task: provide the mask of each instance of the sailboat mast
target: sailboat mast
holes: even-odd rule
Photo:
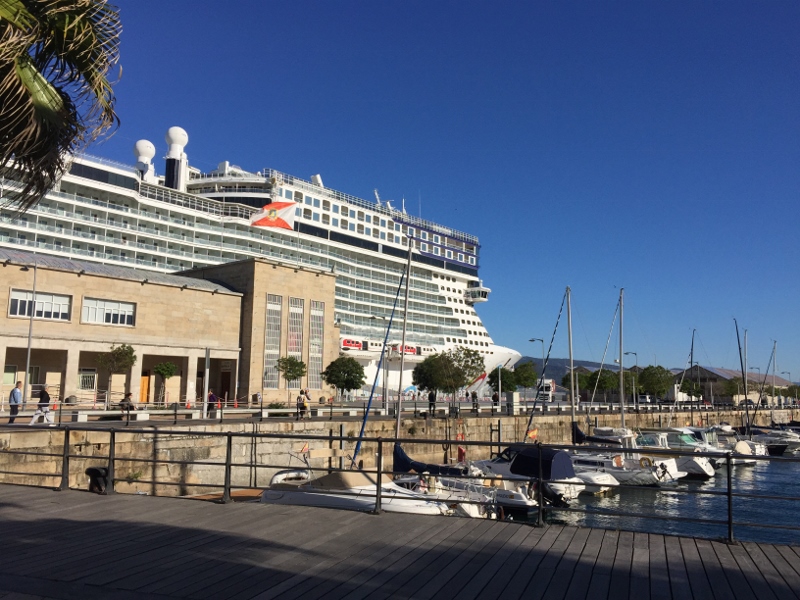
[[[568,338],[569,356],[571,407],[571,417],[573,425],[576,421],[576,384],[574,370],[573,351],[572,328],[571,305],[571,289],[568,285],[566,289],[567,294]]]
[[[399,376],[398,391],[398,397],[396,411],[396,423],[395,438],[400,438],[400,432],[403,385],[403,378],[406,336],[407,328],[410,280],[411,276],[411,267],[413,244],[413,240],[410,236],[408,239],[409,246],[406,270],[405,291],[403,314],[403,323],[401,339]]]
[[[623,351],[623,315],[624,293],[624,288],[621,288],[619,301],[620,309],[620,323],[619,356],[619,363],[620,367],[619,376],[620,402],[621,427],[625,429],[624,384],[624,373],[623,360],[624,356]]]

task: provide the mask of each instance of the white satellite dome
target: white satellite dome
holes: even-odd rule
[[[188,144],[188,135],[185,130],[177,126],[169,127],[164,140],[169,144],[168,158],[181,158],[182,156],[184,147]]]
[[[138,163],[149,164],[152,158],[154,158],[156,151],[155,146],[150,141],[142,139],[136,142],[134,146],[134,153]]]

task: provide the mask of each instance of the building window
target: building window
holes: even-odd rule
[[[420,244],[420,250],[423,252],[427,252],[428,250],[428,244],[423,242],[423,243]]]
[[[322,389],[322,384],[321,373],[323,370],[323,351],[324,329],[324,315],[325,303],[311,300],[311,305],[309,338],[308,385],[309,389]]]
[[[82,309],[82,322],[98,324],[131,326],[135,326],[135,304],[131,303],[91,298],[84,298]]]
[[[267,299],[265,341],[263,389],[278,389],[279,385],[279,373],[276,367],[277,361],[280,356],[280,346],[282,311],[282,297],[278,295],[268,294]]]
[[[45,294],[37,292],[34,305],[32,292],[12,289],[10,299],[9,316],[30,317],[32,310],[34,319],[69,321],[70,315],[71,297],[52,294]]]
[[[300,298],[289,297],[289,320],[287,350],[287,356],[302,360],[303,334],[304,304],[304,300]],[[300,379],[287,382],[287,389],[300,387],[301,383]]]

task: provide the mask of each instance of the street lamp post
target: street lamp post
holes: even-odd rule
[[[540,374],[540,384],[537,388],[537,401],[538,399],[538,394],[539,388],[543,386],[544,364],[545,360],[544,339],[540,338],[531,338],[529,341],[531,342],[540,341],[542,345],[542,358]],[[526,412],[527,410],[527,399],[526,397]]]
[[[633,401],[634,409],[638,411],[638,396],[636,382],[638,374],[638,354],[635,352],[624,352],[625,355],[635,355],[635,369],[633,377]]]
[[[782,374],[786,374],[789,376],[789,380],[790,386],[789,386],[790,388],[792,383],[791,376],[791,372],[787,371],[784,371],[780,373]],[[784,400],[784,406],[782,407],[785,407],[785,402]]]
[[[28,392],[30,381],[30,363],[32,340],[32,334],[33,322],[36,309],[36,294],[37,272],[37,263],[34,261],[33,270],[33,279],[32,302],[28,305],[29,317],[29,327],[27,343],[27,348],[26,367],[23,391],[22,411],[26,409],[28,397]],[[26,266],[21,268],[22,271],[27,271],[30,269]]]

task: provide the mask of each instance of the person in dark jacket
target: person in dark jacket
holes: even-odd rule
[[[29,425],[32,425],[37,422],[39,417],[43,415],[43,421],[51,425],[54,425],[52,415],[50,411],[51,398],[48,392],[49,387],[46,383],[40,393],[39,401],[37,405],[37,409],[35,412]]]
[[[429,408],[429,412],[432,417],[435,413],[436,403],[436,390],[430,390],[428,396]]]

